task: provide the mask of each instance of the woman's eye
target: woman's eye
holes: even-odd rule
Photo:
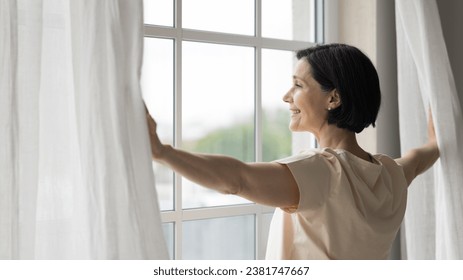
[[[295,84],[295,86],[300,88],[301,87],[303,86],[299,84]]]

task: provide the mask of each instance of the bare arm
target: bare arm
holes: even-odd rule
[[[429,110],[428,129],[428,142],[422,146],[411,150],[404,155],[400,158],[396,159],[396,163],[397,162],[404,167],[403,168],[408,185],[419,175],[423,173],[433,165],[439,157],[439,149],[437,143],[433,121],[432,114]]]
[[[149,131],[152,154],[153,159],[167,165],[176,172],[193,181],[205,187],[227,194],[235,194],[258,203],[276,207],[288,207],[297,206],[299,201],[299,191],[296,183],[292,175],[287,166],[276,163],[245,163],[227,156],[191,153],[162,144],[156,132],[156,124],[147,111],[146,113]]]

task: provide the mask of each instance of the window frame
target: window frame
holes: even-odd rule
[[[262,37],[262,0],[254,0],[255,8],[255,36],[186,29],[182,27],[182,0],[174,0],[174,23],[172,27],[144,24],[144,38],[152,38],[169,39],[173,40],[174,50],[174,137],[173,144],[177,147],[181,146],[182,132],[182,46],[183,41],[219,44],[250,47],[254,48],[255,59],[254,64],[255,83],[254,94],[255,156],[256,161],[262,161],[262,93],[261,89],[262,77],[262,49],[293,51],[323,42],[324,32],[323,24],[324,0],[314,0],[315,32],[315,42],[266,38]],[[273,213],[274,208],[255,204],[245,204],[189,209],[182,209],[182,176],[174,172],[174,201],[173,210],[161,211],[162,223],[174,223],[174,254],[171,259],[182,259],[183,222],[188,221],[249,215],[255,215],[255,259],[265,259],[266,238],[267,234],[263,228],[264,215]],[[299,151],[304,148],[315,147],[315,140],[313,136],[307,133],[293,134],[292,151]]]

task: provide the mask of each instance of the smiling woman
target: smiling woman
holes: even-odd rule
[[[298,59],[306,58],[306,60],[311,66],[304,68],[309,70],[310,76],[309,81],[316,81],[316,83],[325,94],[327,104],[325,104],[328,111],[328,124],[335,124],[341,128],[345,128],[356,133],[360,133],[365,128],[371,125],[374,127],[380,106],[381,98],[379,80],[377,73],[372,63],[369,58],[356,48],[343,45],[334,44],[312,49],[301,50],[297,54]]]
[[[293,77],[293,85],[289,91],[284,95],[283,100],[290,105],[291,116],[290,129],[293,131],[308,131],[317,135],[317,131],[327,124],[327,120],[328,110],[335,106],[339,106],[339,97],[334,90],[331,92],[326,93],[322,91],[320,84],[312,77],[310,64],[305,60],[299,60],[296,65],[295,71]]]
[[[293,76],[293,85],[284,97],[292,113],[290,127],[292,131],[309,131],[315,135],[321,148],[269,163],[246,163],[228,156],[220,155],[191,153],[162,144],[156,133],[156,122],[147,114],[153,159],[166,165],[190,180],[221,193],[237,195],[258,203],[279,208],[275,212],[270,230],[266,257],[270,259],[386,259],[405,212],[408,185],[414,178],[432,165],[439,155],[433,132],[432,119],[430,119],[430,138],[427,144],[408,153],[404,157],[394,160],[384,155],[371,155],[358,145],[355,133],[374,123],[379,110],[380,92],[377,73],[370,60],[357,48],[341,44],[332,44],[308,48],[297,52],[298,61]]]

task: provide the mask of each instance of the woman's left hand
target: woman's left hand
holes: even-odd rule
[[[436,138],[436,134],[435,131],[433,118],[431,108],[429,108],[428,111],[428,142],[436,143],[437,142]]]
[[[150,115],[148,110],[145,105],[145,110],[147,123],[149,132],[150,142],[152,154],[152,158],[156,160],[161,158],[163,152],[164,146],[161,142],[157,134],[157,124],[154,119]]]

